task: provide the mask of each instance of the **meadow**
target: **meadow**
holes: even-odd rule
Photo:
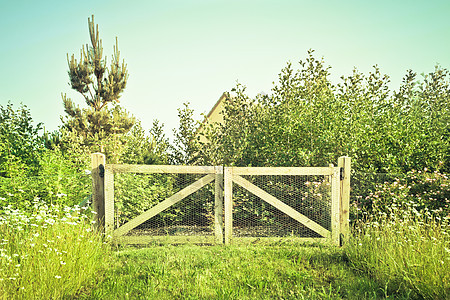
[[[115,246],[108,243],[108,238],[95,231],[91,219],[92,213],[88,207],[69,207],[49,206],[36,199],[31,213],[24,213],[9,206],[2,208],[0,222],[1,245],[0,250],[0,299],[385,299],[448,299],[450,295],[450,277],[447,271],[450,265],[449,217],[436,217],[430,212],[420,212],[412,205],[394,206],[387,211],[380,210],[365,221],[356,224],[350,242],[340,248],[331,246],[277,242],[278,243],[219,246],[154,244],[144,248]]]

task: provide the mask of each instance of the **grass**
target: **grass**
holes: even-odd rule
[[[110,247],[103,242],[102,236],[95,232],[89,221],[89,217],[80,207],[68,208],[62,208],[58,206],[48,206],[36,199],[32,213],[26,213],[8,206],[0,210],[0,299],[56,299],[74,297],[83,290],[96,284],[98,275],[106,268],[105,264],[111,255]]]
[[[305,246],[297,244],[273,244],[271,245],[223,246],[169,245],[157,245],[142,249],[126,248],[116,252],[116,264],[108,273],[104,281],[95,289],[81,296],[82,299],[255,299],[375,299],[384,297],[384,287],[369,277],[355,273],[348,266],[341,250],[332,247],[318,246]]]
[[[450,299],[450,217],[441,218],[433,215],[427,210],[419,212],[412,205],[405,203],[398,205],[394,204],[383,211],[378,211],[378,215],[359,224],[353,238],[347,246],[345,252],[351,263],[352,268],[377,279],[377,281],[385,285],[387,290],[409,295],[413,298],[438,299]]]
[[[224,246],[153,244],[146,248],[125,247],[114,249],[104,242],[104,237],[93,230],[88,211],[78,207],[71,208],[46,205],[36,200],[30,215],[7,206],[0,211],[0,299],[277,299],[450,299],[450,219],[446,217],[441,218],[425,210],[420,212],[406,202],[394,203],[357,225],[349,242],[343,248],[321,245],[306,245],[295,242],[277,242]]]
[[[103,299],[107,298],[126,299],[382,299],[386,298],[401,299],[450,299],[450,238],[450,218],[442,218],[427,211],[417,211],[413,205],[393,203],[391,207],[385,207],[375,215],[356,225],[350,241],[342,248],[326,246],[306,246],[294,243],[251,244],[235,246],[155,245],[144,249],[124,248],[116,253],[116,264],[109,271],[104,281],[94,289],[83,295],[83,299]]]

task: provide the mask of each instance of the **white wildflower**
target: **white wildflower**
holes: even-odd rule
[[[51,218],[47,219],[46,218],[45,222],[51,225],[53,225],[55,222],[55,220]]]

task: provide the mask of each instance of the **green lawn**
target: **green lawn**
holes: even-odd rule
[[[256,245],[235,246],[157,245],[146,248],[123,248],[116,253],[115,265],[108,270],[103,281],[94,289],[78,296],[83,299],[369,299],[386,298],[384,288],[366,276],[354,273],[347,264],[341,250],[333,247],[319,246],[307,246],[296,244],[284,244]],[[408,298],[407,295],[397,295],[397,298]]]

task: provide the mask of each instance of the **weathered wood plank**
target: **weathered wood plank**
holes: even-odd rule
[[[327,238],[317,238],[295,237],[233,237],[233,245],[237,245],[260,244],[273,244],[280,243],[284,244],[289,243],[293,243],[298,244],[305,243],[314,244],[312,243],[327,244],[331,244],[331,240]]]
[[[216,240],[216,244],[223,244],[223,228],[224,230],[223,221],[223,182],[224,178],[223,171],[223,167],[219,166],[216,167],[215,188],[215,193],[214,216],[214,229]]]
[[[105,233],[108,235],[112,235],[112,234],[114,230],[114,174],[113,172],[109,170],[105,170],[105,221],[104,219],[105,227]]]
[[[339,246],[340,242],[340,218],[339,214],[340,210],[339,211],[340,201],[340,168],[336,167],[332,176],[331,189],[331,228],[331,237],[333,244]]]
[[[233,174],[238,175],[331,175],[333,171],[328,167],[232,167]]]
[[[338,157],[338,167],[343,168],[343,180],[341,180],[341,186],[340,209],[340,231],[343,236],[343,244],[348,240],[350,232],[349,223],[349,213],[350,191],[350,182],[351,162],[351,158],[346,156]]]
[[[224,195],[225,217],[225,241],[224,241],[226,245],[230,244],[230,243],[232,239],[232,217],[233,219],[232,212],[233,208],[232,206],[233,202],[232,197],[232,168],[230,168],[226,167],[224,171]]]
[[[147,173],[145,174],[154,173],[167,173],[190,174],[214,174],[216,169],[212,166],[189,166],[167,165],[141,165],[119,164],[110,164],[106,166],[112,170],[116,173]]]
[[[104,230],[105,202],[105,194],[104,177],[100,177],[100,165],[105,166],[106,160],[104,154],[100,153],[93,153],[91,156],[91,165],[92,187],[92,206],[93,210],[96,214],[94,216],[94,220],[98,229],[100,230]]]
[[[178,192],[170,197],[159,203],[145,212],[126,223],[114,231],[114,236],[116,237],[121,236],[127,233],[134,228],[139,225],[163,211],[201,188],[214,180],[215,176],[214,174],[210,174],[203,177],[187,187]]]
[[[254,185],[250,182],[238,175],[233,175],[233,181],[244,188],[248,190],[260,198],[286,214],[322,236],[327,238],[330,237],[330,231],[329,231],[323,227],[297,211],[260,188]]]
[[[215,237],[211,235],[212,236],[162,236],[136,235],[134,236],[121,236],[114,239],[114,243],[121,244],[128,244],[137,245],[157,243],[166,244],[182,244],[186,243],[197,244],[215,244]]]

